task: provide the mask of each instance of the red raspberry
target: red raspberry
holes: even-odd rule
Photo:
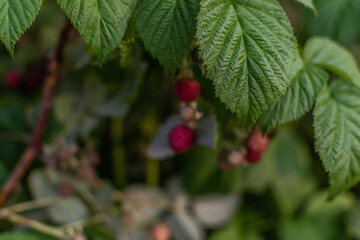
[[[268,147],[269,143],[269,139],[267,135],[266,135],[263,137],[260,129],[255,129],[250,135],[247,142],[247,148],[253,152],[257,152],[260,153],[265,152]]]
[[[256,163],[260,161],[261,159],[261,153],[252,151],[248,149],[247,153],[246,154],[246,158],[249,163]]]
[[[5,83],[8,87],[15,88],[19,86],[21,79],[21,75],[19,71],[15,69],[12,69],[6,73],[5,79]]]
[[[190,102],[195,100],[198,96],[200,92],[200,87],[199,83],[195,80],[191,79],[182,79],[176,82],[175,91],[176,94],[179,99],[184,102]]]
[[[168,226],[164,223],[157,223],[151,230],[151,235],[153,240],[169,240],[171,236],[170,230],[169,230]]]
[[[185,152],[191,148],[194,144],[196,139],[196,135],[194,131],[188,127],[184,125],[178,125],[174,127],[173,127],[168,135],[169,144],[172,149],[177,153],[181,153]]]

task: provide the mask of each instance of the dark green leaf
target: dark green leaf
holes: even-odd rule
[[[19,1],[9,0],[0,0],[0,39],[5,45],[12,57],[14,54],[14,48],[15,44],[20,37],[22,33],[28,29],[31,25],[35,19],[42,4],[42,0],[28,0],[24,1],[20,0]]]
[[[232,111],[236,113],[246,128],[250,129],[256,121],[260,114],[269,107],[271,103],[284,93],[290,82],[291,71],[297,55],[296,42],[289,22],[279,3],[275,0],[202,0],[198,23],[198,33],[200,48],[200,54],[205,63],[208,77],[214,82],[216,93],[220,98]]]
[[[101,62],[104,59],[106,55],[118,47],[124,35],[127,26],[127,22],[136,3],[134,0],[100,0],[96,1],[88,0],[58,0],[58,2],[66,14],[70,19],[75,28],[77,29],[84,40],[92,49],[98,57]]]
[[[304,66],[296,75],[293,79],[291,84],[284,96],[280,97],[276,102],[271,105],[267,111],[265,111],[260,120],[261,128],[263,132],[267,132],[272,129],[282,124],[298,119],[311,109],[314,103],[315,99],[326,83],[328,76],[326,72],[318,67],[310,66]]]
[[[196,31],[196,19],[199,9],[199,0],[140,0],[135,12],[137,29],[140,36],[143,41],[145,46],[155,58],[159,60],[160,64],[164,66],[167,71],[172,74],[175,72],[177,66],[184,57],[188,49]]]

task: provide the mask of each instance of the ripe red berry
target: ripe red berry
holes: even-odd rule
[[[255,129],[250,135],[247,142],[247,148],[253,152],[257,152],[260,153],[265,152],[268,147],[269,143],[269,139],[267,135],[266,135],[263,137],[260,129]]]
[[[191,148],[194,144],[196,139],[196,135],[194,131],[188,127],[184,125],[178,125],[174,127],[173,127],[168,135],[168,139],[170,147],[177,153],[181,153],[185,152]]]
[[[19,71],[15,69],[11,69],[13,70],[8,71],[5,76],[5,85],[12,88],[15,88],[19,86],[21,78],[21,75]]]
[[[252,151],[248,149],[248,150],[246,154],[246,158],[249,163],[256,163],[261,160],[261,153]]]
[[[175,91],[176,94],[179,99],[184,102],[190,102],[195,100],[198,96],[200,92],[200,87],[199,83],[195,80],[191,79],[182,79],[176,82]]]

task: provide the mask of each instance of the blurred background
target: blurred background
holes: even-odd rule
[[[20,215],[38,222],[51,226],[50,233],[17,221],[1,220],[0,225],[0,239],[56,239],[57,229],[76,238],[71,239],[144,239],[165,240],[169,239],[252,240],[270,239],[291,240],[340,240],[360,239],[360,187],[356,187],[332,201],[327,200],[327,176],[314,149],[314,137],[311,112],[294,122],[279,128],[271,134],[270,146],[258,164],[242,166],[226,171],[221,170],[217,164],[219,151],[203,145],[197,145],[184,154],[157,159],[148,154],[149,145],[168,118],[178,113],[179,102],[174,93],[174,81],[144,48],[132,27],[133,19],[129,19],[129,28],[119,48],[107,57],[101,67],[95,56],[74,31],[66,48],[64,63],[60,80],[55,92],[52,110],[46,127],[40,156],[35,160],[22,183],[8,201],[8,206],[30,201],[32,207]],[[56,47],[59,35],[67,20],[54,0],[47,0],[43,4],[38,17],[30,29],[22,36],[15,49],[15,57],[11,58],[4,46],[0,45],[0,181],[1,186],[17,163],[29,141],[41,109],[41,89],[47,64]],[[316,0],[317,14],[294,1],[280,0],[291,22],[300,47],[312,36],[327,36],[347,47],[360,60],[360,0]],[[194,62],[190,67],[201,87],[201,95],[198,100],[198,108],[207,118],[216,113],[216,123],[222,134],[217,140],[224,146],[243,146],[246,133],[234,116],[215,98],[211,81],[205,79],[194,40],[187,57]],[[215,123],[209,123],[208,132],[216,129]],[[45,198],[48,202],[43,205],[38,201]],[[49,200],[49,196],[57,196]]]

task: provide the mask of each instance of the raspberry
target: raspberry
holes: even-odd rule
[[[151,230],[151,235],[153,240],[169,240],[171,236],[170,230],[169,230],[168,226],[164,223],[157,223]]]
[[[255,129],[250,135],[247,142],[247,148],[253,152],[256,152],[260,153],[265,152],[269,144],[269,139],[267,135],[266,135],[263,137],[260,129]]]
[[[7,72],[5,78],[5,83],[8,87],[15,88],[19,86],[21,79],[21,75],[19,71],[15,69],[14,69]]]
[[[191,79],[182,79],[176,82],[175,90],[175,93],[180,100],[184,102],[190,102],[195,100],[198,96],[200,92],[200,87],[199,83],[195,80]]]
[[[168,135],[169,144],[172,149],[177,153],[181,153],[185,152],[191,148],[194,144],[196,139],[196,135],[194,131],[188,127],[184,125],[178,125],[173,127]]]
[[[248,150],[246,154],[246,158],[249,163],[256,163],[261,160],[261,153],[252,151],[248,149]]]

